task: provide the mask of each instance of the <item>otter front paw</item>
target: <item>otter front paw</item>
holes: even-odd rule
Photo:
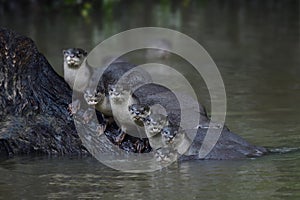
[[[106,128],[106,124],[99,124],[96,129],[96,131],[98,134],[98,136],[102,136],[100,135],[104,134],[104,132]]]
[[[121,144],[124,139],[126,135],[127,134],[120,129],[119,131],[119,135],[115,137],[115,141],[119,146]]]
[[[95,111],[95,110],[90,108],[88,109],[84,112],[82,118],[83,116],[83,123],[85,124],[89,123],[92,118],[93,118]]]
[[[135,148],[138,153],[142,153],[143,149],[144,151],[145,146],[144,142],[142,140],[138,139],[134,144]]]
[[[77,113],[80,108],[80,102],[78,99],[74,101],[68,105],[68,110],[71,116]]]

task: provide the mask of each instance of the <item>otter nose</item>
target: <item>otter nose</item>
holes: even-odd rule
[[[136,111],[135,114],[138,115],[141,113],[138,111]]]
[[[75,57],[75,54],[69,54],[70,57],[73,58]]]

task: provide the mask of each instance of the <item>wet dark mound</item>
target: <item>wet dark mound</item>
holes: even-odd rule
[[[66,154],[75,153],[77,154],[86,153],[76,132],[74,124],[70,117],[67,109],[70,102],[72,91],[62,78],[55,72],[42,54],[38,52],[37,48],[32,40],[6,29],[0,29],[0,126],[0,153],[8,155],[23,153],[35,153],[33,152],[52,154]]]

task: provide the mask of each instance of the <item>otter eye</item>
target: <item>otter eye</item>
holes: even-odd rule
[[[146,117],[145,122],[147,125],[150,125],[150,120],[151,119],[147,118]]]

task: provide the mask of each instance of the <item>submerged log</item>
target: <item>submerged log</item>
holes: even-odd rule
[[[68,106],[72,101],[72,91],[66,82],[55,72],[46,59],[38,50],[33,41],[27,37],[21,36],[9,30],[0,28],[0,137],[0,156],[9,156],[17,154],[31,154],[33,153],[67,155],[74,154],[78,155],[83,154],[90,154],[83,145],[81,139],[76,131],[73,119],[68,110]],[[249,156],[260,156],[266,152],[265,148],[253,146],[235,134],[224,128],[221,136],[215,147],[204,159],[226,159],[241,158]],[[151,148],[147,139],[140,139],[127,135],[123,143],[119,144],[119,148],[123,149],[127,151],[136,152],[134,145],[138,142],[143,142],[145,146],[145,152],[149,152]],[[199,129],[196,137],[191,147],[194,154],[183,158],[185,159],[199,159],[197,154],[200,148],[207,129]],[[117,128],[112,126],[107,128],[105,134],[109,142],[114,143],[113,135]],[[93,134],[88,129],[87,134]]]

